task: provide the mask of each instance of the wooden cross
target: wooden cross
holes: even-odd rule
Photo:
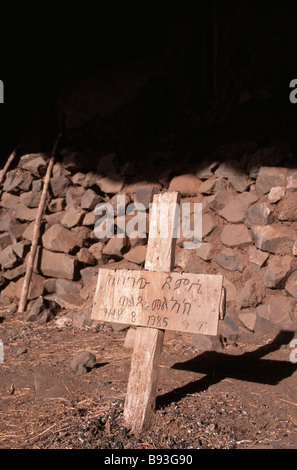
[[[99,269],[97,285],[92,310],[92,319],[133,325],[137,327],[124,409],[124,425],[137,435],[149,424],[155,405],[160,356],[162,349],[165,330],[171,330],[212,335],[217,335],[219,318],[224,300],[223,279],[222,275],[210,275],[173,272],[176,240],[174,236],[174,227],[177,208],[180,201],[180,195],[177,191],[154,195],[150,220],[149,235],[145,265],[145,270],[129,270]],[[167,222],[167,238],[163,238],[162,230]]]

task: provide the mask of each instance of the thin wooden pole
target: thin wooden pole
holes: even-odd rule
[[[8,158],[5,165],[3,169],[0,173],[0,185],[2,185],[8,170],[11,164],[15,157],[19,146],[17,146],[12,152]],[[2,189],[0,189],[0,197],[2,193]]]
[[[27,301],[31,278],[33,270],[34,261],[37,249],[40,232],[40,227],[49,185],[51,174],[55,159],[58,144],[61,137],[61,132],[58,136],[54,145],[50,160],[48,165],[47,170],[44,181],[43,189],[40,201],[36,218],[34,226],[32,242],[27,264],[26,271],[22,288],[22,291],[18,309],[19,314],[25,311]]]
[[[145,327],[137,327],[134,348],[131,363],[131,369],[128,382],[123,419],[124,425],[137,435],[149,425],[155,405],[156,393],[156,389],[159,373],[159,361],[162,350],[165,330]],[[150,222],[150,227],[145,269],[151,271],[161,271],[170,272],[173,266],[176,242],[175,233],[175,227],[177,211],[177,206],[180,201],[180,194],[177,192],[154,195],[154,205],[152,215]],[[163,232],[165,226],[167,229],[166,238]]]

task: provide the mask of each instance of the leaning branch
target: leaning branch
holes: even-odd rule
[[[18,309],[18,313],[24,313],[27,301],[31,278],[32,275],[34,262],[37,249],[40,232],[40,227],[49,185],[51,174],[55,159],[56,155],[57,149],[58,144],[61,137],[61,132],[57,138],[54,146],[48,166],[44,181],[43,189],[34,226],[32,242],[27,264],[26,271],[23,284],[21,296]]]
[[[2,171],[0,171],[0,184],[1,186],[4,180],[8,170],[10,166],[16,155],[18,147],[15,148],[8,158],[4,167]],[[2,192],[2,191],[0,188],[0,197]]]

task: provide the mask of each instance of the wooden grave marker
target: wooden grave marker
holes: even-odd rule
[[[176,239],[173,235],[177,207],[180,201],[180,195],[177,191],[154,195],[149,231],[145,270],[109,269],[99,269],[98,280],[93,302],[92,319],[104,321],[129,324],[137,327],[124,408],[124,425],[137,435],[149,424],[155,406],[156,390],[159,368],[159,361],[162,349],[165,330],[170,330],[211,335],[217,335],[219,318],[223,308],[224,294],[222,275],[211,275],[171,272],[173,268]],[[166,238],[164,238],[164,220],[167,221]]]

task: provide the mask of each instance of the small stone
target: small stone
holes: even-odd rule
[[[297,271],[293,271],[288,278],[286,283],[285,286],[285,290],[293,297],[297,299]]]
[[[285,195],[287,196],[281,200],[278,204],[275,211],[275,214],[278,220],[282,221],[286,221],[295,222],[297,219],[297,200],[295,192],[289,192]]]
[[[105,245],[101,242],[98,242],[90,246],[89,251],[94,258],[98,261],[101,261],[102,259],[102,253],[104,246]]]
[[[22,260],[25,256],[26,254],[29,250],[30,243],[27,241],[23,241],[21,242],[13,243],[11,246],[14,252],[17,256],[19,258]]]
[[[67,176],[71,175],[71,172],[67,170],[67,169],[63,167],[61,162],[56,162],[53,167],[53,169],[52,173],[53,177],[58,177],[62,175]]]
[[[206,195],[214,194],[219,191],[225,189],[226,185],[225,181],[223,178],[219,178],[213,177],[201,183],[199,190],[200,193]]]
[[[102,197],[101,196],[97,194],[91,189],[87,189],[87,190],[83,195],[81,199],[81,207],[82,209],[93,210],[96,206],[98,203],[102,201]]]
[[[50,179],[50,186],[52,193],[55,198],[64,197],[70,184],[70,180],[64,175],[62,173],[62,175],[54,177]]]
[[[131,201],[131,197],[127,194],[122,194],[121,193],[114,195],[112,198],[107,201],[106,202],[112,206],[114,212],[113,213],[114,217],[119,216],[125,216],[127,207]],[[96,211],[97,210],[93,211],[96,212]]]
[[[233,200],[233,196],[228,191],[224,190],[220,190],[215,194],[214,195],[209,197],[207,203],[206,201],[206,205],[215,211],[218,211],[224,208],[227,204]]]
[[[28,300],[35,299],[41,295],[43,295],[44,288],[43,283],[44,278],[36,273],[33,273],[31,279],[30,286],[28,294]],[[7,287],[1,292],[1,296],[7,296],[7,297],[20,299],[20,295],[21,295],[24,278],[22,277],[15,281],[11,281]]]
[[[102,177],[98,175],[98,174],[91,171],[90,171],[85,175],[85,179],[82,184],[85,188],[89,188],[95,186],[97,182],[97,181]]]
[[[230,315],[226,315],[221,323],[221,333],[222,337],[226,338],[232,341],[236,341],[238,338],[239,332],[239,328],[237,323]]]
[[[6,315],[11,315],[17,312],[18,308],[18,305],[17,304],[13,302],[14,303],[12,303],[7,306],[6,307],[3,312],[5,316]]]
[[[41,192],[38,192],[31,191],[21,194],[20,199],[22,203],[26,206],[30,208],[34,208],[38,207],[40,202],[41,196]]]
[[[34,192],[38,192],[42,191],[43,187],[43,181],[39,179],[40,180],[33,180],[32,183],[32,191]]]
[[[45,154],[39,153],[35,153],[37,154],[27,154],[22,156],[19,161],[18,166],[23,169],[30,171],[33,175],[37,177],[44,176],[46,171],[47,163],[47,158]]]
[[[23,233],[26,228],[28,224],[26,223],[21,223],[17,221],[14,221],[10,216],[6,216],[0,219],[0,232],[8,232],[11,238],[11,242],[16,242],[19,237],[23,235]]]
[[[64,279],[57,279],[55,285],[55,292],[59,295],[65,295],[70,294],[75,295],[79,295],[80,291],[80,284]]]
[[[273,220],[273,215],[271,211],[266,204],[267,203],[260,203],[251,207],[246,211],[245,215],[245,219],[248,226],[259,225],[265,225],[270,224]]]
[[[27,353],[27,348],[24,346],[20,346],[16,351],[16,355],[19,355],[17,356]]]
[[[297,191],[297,172],[294,173],[288,177],[288,179],[286,189],[290,191]]]
[[[62,218],[64,217],[65,213],[64,211],[60,211],[58,212],[49,214],[45,214],[45,218],[48,225],[50,226],[56,224],[61,223]]]
[[[2,277],[10,281],[13,280],[17,279],[25,274],[26,270],[26,265],[24,264],[22,264],[12,269],[7,270],[2,272]]]
[[[290,315],[294,310],[296,305],[296,301],[294,299],[280,295],[276,296],[270,296],[268,295],[265,300],[265,303],[257,307],[257,315],[261,317],[274,323],[282,323],[285,328],[285,322],[289,320],[290,322]]]
[[[285,182],[285,171],[277,167],[264,167],[264,166],[260,168],[256,182],[256,189],[257,193],[263,194],[267,194],[271,188],[278,186],[284,186]]]
[[[125,259],[133,263],[139,264],[143,264],[145,262],[147,247],[143,245],[140,245],[133,248],[127,253],[124,256]]]
[[[88,227],[82,226],[78,226],[80,227],[75,227],[71,229],[71,232],[74,237],[76,242],[76,246],[80,248],[86,245],[88,245],[89,242],[93,240],[92,232]]]
[[[76,256],[77,256],[78,261],[79,261],[84,264],[90,265],[92,266],[96,264],[97,262],[96,258],[91,254],[88,248],[84,247],[82,247]]]
[[[109,175],[101,179],[97,182],[97,184],[102,192],[108,194],[115,194],[121,191],[123,188],[125,182],[124,178],[115,174],[109,174]]]
[[[9,193],[5,193],[5,191],[2,196],[0,205],[5,208],[9,209],[13,209],[15,210],[18,206],[20,202],[20,197]]]
[[[215,171],[215,175],[227,178],[230,183],[234,189],[238,192],[242,193],[247,189],[249,185],[247,177],[240,166],[238,162],[234,160],[232,160],[225,162],[221,163],[217,170]]]
[[[269,225],[265,226],[255,226],[251,228],[251,231],[254,239],[254,243],[256,247],[263,251],[267,251],[271,253],[286,254],[286,249],[288,252],[292,252],[292,247],[293,243],[296,239],[296,232],[292,230],[283,228],[281,229],[275,228],[272,226]]]
[[[258,201],[259,197],[253,189],[252,191],[252,185],[250,188],[251,190],[242,193],[237,196],[236,199],[246,206],[247,209],[251,204],[253,204]]]
[[[227,225],[223,228],[220,239],[222,243],[227,246],[232,247],[243,247],[252,244],[252,238],[247,228],[243,225]]]
[[[77,311],[72,314],[72,327],[75,328],[81,329],[82,328],[85,326],[85,317],[83,312],[81,311]]]
[[[264,298],[264,294],[263,290],[260,285],[259,281],[255,278],[250,278],[245,284],[239,293],[237,300],[238,308],[255,307],[262,302]]]
[[[17,260],[16,256],[13,250],[11,245],[8,246],[0,252],[0,264],[2,268],[9,269],[10,269],[16,266]]]
[[[239,318],[245,327],[252,331],[254,331],[257,317],[257,314],[253,312],[244,312],[239,314]]]
[[[15,213],[15,217],[20,220],[25,221],[32,221],[36,220],[36,219],[38,208],[28,208],[28,207],[21,203],[19,203],[16,208]]]
[[[85,212],[78,209],[73,206],[71,206],[65,213],[64,217],[62,218],[61,223],[64,227],[68,228],[72,228],[76,226],[80,225],[85,215]]]
[[[96,223],[99,219],[102,216],[95,215],[93,211],[92,212],[86,213],[83,219],[82,224],[84,226],[90,227],[94,227]]]
[[[127,237],[121,238],[112,237],[108,242],[103,249],[102,253],[108,256],[116,259],[120,259],[123,258],[124,253],[127,248],[128,244],[128,240]]]
[[[50,203],[48,205],[48,210],[53,213],[55,213],[59,212],[63,210],[65,206],[65,198],[55,198],[57,199],[52,199]]]
[[[275,256],[269,259],[267,267],[264,274],[263,279],[265,286],[269,288],[280,288],[284,283],[290,271],[293,257],[286,255],[284,256]]]
[[[200,352],[209,351],[213,349],[213,344],[211,339],[209,336],[201,334],[195,334],[191,337],[190,342],[190,346],[194,347],[196,349]]]
[[[17,171],[11,171],[5,181],[3,185],[3,191],[8,192],[16,192],[20,190],[25,191],[29,191],[31,184],[33,180],[33,177],[31,173],[27,171],[20,173]]]
[[[43,298],[43,296],[39,296],[37,300],[35,301],[28,314],[26,318],[26,321],[36,321],[37,319],[40,315],[49,305],[48,301]]]
[[[81,200],[83,196],[85,193],[85,188],[81,186],[76,186],[78,187],[70,187],[66,192],[66,211],[67,209],[68,211],[71,206],[77,207],[81,204]]]
[[[196,255],[203,259],[203,260],[208,261],[212,260],[216,248],[215,245],[212,243],[204,242],[202,243],[201,243],[200,247],[194,250],[193,251],[193,256],[194,254]]]
[[[240,200],[236,198],[226,205],[218,214],[229,222],[236,223],[241,223],[243,222],[245,217],[246,205]]]
[[[159,192],[159,187],[153,186],[147,186],[137,189],[137,190],[135,194],[135,201],[136,203],[140,203],[145,207],[143,208],[148,209],[151,202],[152,204],[153,200],[153,196]]]
[[[278,202],[283,198],[285,194],[285,190],[284,187],[278,186],[271,188],[269,193],[268,195],[268,199],[271,204],[274,204]]]
[[[71,231],[66,228],[60,224],[54,224],[46,231],[42,237],[42,246],[48,250],[56,252],[69,253],[73,250],[76,245],[76,240]]]
[[[0,250],[2,250],[4,249],[11,244],[11,240],[12,241],[10,236],[9,233],[5,232],[0,234]]]
[[[77,372],[81,374],[85,374],[86,373],[96,365],[96,357],[94,354],[87,351],[83,351],[76,354],[76,355],[71,362],[71,368],[73,372]]]
[[[169,187],[168,191],[178,191],[180,192],[182,196],[194,196],[199,194],[199,190],[201,185],[201,181],[193,174],[188,174],[186,175],[182,175],[174,177],[171,181]]]
[[[23,238],[31,242],[32,242],[33,238],[33,234],[35,225],[35,220],[28,224],[22,235]],[[42,233],[44,229],[44,222],[41,222],[40,228],[40,232]]]
[[[54,278],[46,278],[44,282],[44,289],[46,294],[51,294],[55,292],[56,283],[56,279]]]
[[[62,278],[66,279],[73,280],[75,276],[77,263],[76,257],[67,254],[61,253],[56,253],[42,248],[40,270],[43,275],[56,278]]]
[[[44,325],[52,320],[53,320],[54,316],[50,309],[46,309],[38,316],[37,321],[40,325]]]
[[[81,186],[84,185],[85,180],[86,176],[86,174],[81,172],[76,172],[71,178],[73,185],[77,185]]]
[[[86,285],[91,284],[94,282],[96,282],[98,274],[98,268],[91,267],[87,267],[80,270],[80,273],[83,285]]]
[[[209,235],[214,229],[217,225],[215,218],[210,214],[204,214],[202,217],[202,238],[203,238]]]
[[[231,271],[237,271],[242,272],[244,268],[244,266],[242,262],[237,258],[232,249],[228,248],[223,248],[219,255],[216,256],[214,261],[219,265],[225,269]]]
[[[255,264],[261,268],[269,257],[269,254],[257,249],[254,245],[251,245],[248,250],[248,252],[249,262]]]

